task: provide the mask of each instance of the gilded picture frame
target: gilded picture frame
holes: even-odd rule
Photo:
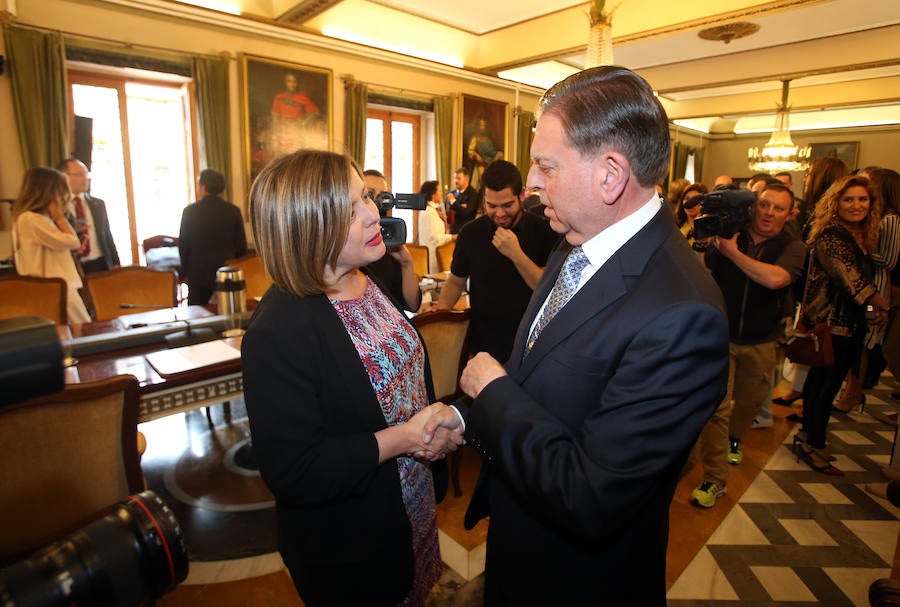
[[[278,156],[303,148],[331,150],[333,128],[332,103],[333,72],[329,69],[244,54],[241,58],[241,92],[246,173],[250,184],[267,163]]]
[[[471,186],[478,190],[481,185],[480,177],[484,169],[491,161],[506,158],[508,129],[508,103],[462,94],[460,106],[460,136],[459,147],[461,154],[459,165],[469,168],[471,172]]]

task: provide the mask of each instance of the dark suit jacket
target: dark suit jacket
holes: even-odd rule
[[[89,205],[93,220],[100,249],[107,264],[108,268],[120,265],[120,261],[116,246],[112,236],[105,204],[103,200],[85,193],[81,195],[83,200]]]
[[[409,590],[414,575],[410,524],[403,503],[397,465],[393,459],[379,465],[375,432],[387,426],[368,374],[340,318],[324,295],[297,297],[271,286],[257,308],[242,342],[243,385],[255,452],[262,477],[276,498],[279,550],[306,605],[397,605]],[[446,466],[434,466],[436,495],[441,498],[446,488]],[[426,357],[426,382],[430,401],[435,400]]]
[[[216,271],[222,266],[225,260],[242,256],[247,253],[247,244],[242,216],[238,207],[216,196],[209,195],[183,209],[178,245],[181,262],[181,273],[189,287],[209,289],[214,288]]]
[[[454,234],[458,233],[463,226],[475,218],[481,205],[482,200],[481,194],[470,185],[466,189],[459,193],[455,200],[451,205],[450,209],[454,214],[454,221],[450,228],[450,232]]]
[[[467,513],[467,525],[490,512],[486,570],[486,604],[629,605],[665,605],[665,559],[668,529],[668,508],[684,461],[700,430],[725,394],[728,360],[728,332],[719,290],[675,226],[666,208],[606,262],[546,327],[529,355],[523,360],[522,352],[531,323],[555,281],[568,250],[553,253],[521,323],[507,368],[509,375],[488,384],[469,408],[462,404],[467,439],[488,458]]]

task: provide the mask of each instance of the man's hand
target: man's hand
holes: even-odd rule
[[[400,247],[388,249],[388,253],[397,261],[399,262],[402,267],[405,267],[412,264],[413,262],[411,255],[405,245],[401,245]]]
[[[738,235],[736,232],[731,238],[727,239],[720,236],[715,237],[715,246],[723,255],[729,259],[733,259],[734,254],[739,253],[737,242]]]
[[[506,257],[514,261],[518,257],[523,255],[523,251],[516,235],[511,230],[498,226],[492,239],[492,243],[498,251]]]
[[[492,381],[507,374],[502,365],[490,355],[484,352],[480,352],[474,357],[470,359],[460,378],[460,387],[467,395],[473,398],[477,398],[483,388]]]

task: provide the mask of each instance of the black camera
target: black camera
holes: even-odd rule
[[[393,194],[389,192],[383,192],[373,199],[379,210],[382,237],[386,248],[396,248],[405,244],[407,237],[407,229],[404,220],[400,218],[388,217],[387,213],[393,208],[401,209],[426,210],[426,200],[424,194]]]
[[[79,605],[105,607],[131,607],[160,598],[186,579],[189,565],[182,531],[172,512],[164,501],[151,491],[144,491],[116,504],[109,513],[64,538],[36,551],[7,568],[0,569],[0,604],[9,607],[69,607]]]
[[[716,236],[727,238],[731,238],[750,223],[750,209],[756,200],[756,193],[745,189],[732,188],[714,190],[700,197],[695,198],[690,202],[701,205],[701,214],[695,218],[693,228],[695,240],[702,240]]]

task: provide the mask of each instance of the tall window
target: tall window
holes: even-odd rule
[[[370,108],[367,113],[366,149],[364,169],[377,169],[385,175],[392,193],[416,193],[421,185],[420,176],[420,141],[421,121],[419,115]],[[394,209],[393,216],[404,219],[408,227],[407,234],[407,241],[412,242],[414,238],[413,210]]]
[[[181,210],[193,200],[193,149],[187,83],[143,80],[122,76],[100,75],[74,71],[69,74],[74,115],[91,118],[91,194],[106,200],[113,235],[123,264],[141,262],[144,256],[139,244],[146,238],[160,234],[178,236]]]

